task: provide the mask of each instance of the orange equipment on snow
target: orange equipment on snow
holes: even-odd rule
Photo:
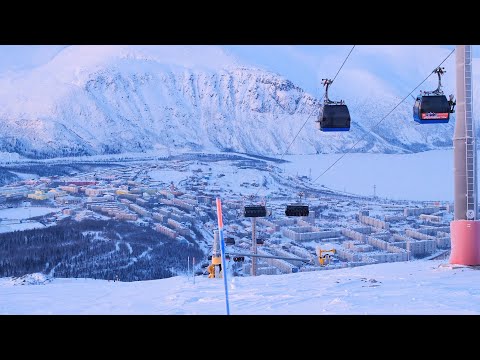
[[[335,248],[327,250],[317,249],[318,259],[321,266],[327,265],[330,261],[331,255],[335,254]],[[325,253],[327,254],[322,254]]]

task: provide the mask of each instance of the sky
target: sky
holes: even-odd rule
[[[478,269],[448,265],[448,260],[416,260],[408,262],[385,263],[349,268],[278,275],[264,275],[253,277],[232,277],[227,274],[230,315],[441,315],[461,314],[468,315],[480,315],[480,286]],[[226,315],[226,302],[223,279],[212,279],[196,276],[194,284],[193,277],[186,274],[166,279],[134,282],[113,282],[89,279],[50,279],[40,274],[34,274],[18,279],[0,278],[0,314],[26,314],[30,315],[59,314],[99,314],[192,315]]]
[[[354,45],[255,45],[227,45],[223,47],[233,55],[244,62],[256,65],[279,73],[316,96],[323,94],[323,88],[320,81],[322,77],[333,78],[345,58]],[[387,79],[401,72],[407,84],[402,92],[411,91],[411,84],[417,84],[422,80],[418,78],[418,68],[423,66],[423,64],[413,62],[408,60],[418,56],[417,51],[420,45],[357,45],[348,60],[348,64],[342,71],[348,71],[353,68],[360,68],[367,69],[378,77]],[[428,69],[436,67],[438,60],[434,48],[453,50],[456,45],[430,45],[427,50],[433,63],[427,65]],[[480,46],[472,45],[474,58],[480,57]],[[376,52],[380,55],[377,62],[375,57],[361,57],[362,53],[366,56],[370,51]],[[346,80],[345,73],[337,79],[342,82]],[[353,79],[356,74],[350,73],[348,79]],[[398,60],[399,66],[395,66],[395,56]],[[350,81],[351,85],[361,85],[354,82]]]
[[[49,61],[60,51],[66,46],[64,45],[0,45],[0,73],[11,71],[19,71],[24,70],[41,65]]]
[[[222,47],[228,54],[232,55],[242,63],[253,65],[276,72],[288,78],[314,95],[318,95],[323,92],[320,81],[322,76],[334,77],[334,73],[328,73],[338,69],[339,64],[337,60],[343,60],[353,45],[223,45]],[[68,45],[0,45],[0,77],[5,73],[30,69],[46,63],[52,59]],[[374,73],[380,76],[389,74],[390,66],[385,68],[383,63],[376,64],[374,59],[369,58],[369,63],[360,65],[368,67],[375,66]],[[416,49],[420,45],[379,45],[385,49],[398,49],[401,53],[406,49]],[[403,62],[406,77],[417,72],[409,70],[411,66],[416,68],[417,64],[407,64],[407,58],[400,57]],[[379,46],[360,45],[356,47],[355,52],[369,51],[373,48],[376,52]],[[435,48],[453,50],[456,45],[430,45]],[[480,57],[480,45],[473,45],[473,57]],[[355,63],[357,55],[348,61]],[[322,73],[318,74],[320,68]]]

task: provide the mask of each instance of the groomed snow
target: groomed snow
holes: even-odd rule
[[[230,314],[235,315],[260,314],[366,314],[480,314],[480,284],[478,280],[479,272],[471,268],[454,268],[447,266],[447,260],[419,260],[410,262],[389,263],[342,269],[281,275],[265,275],[254,277],[229,277]],[[0,279],[0,314],[147,314],[180,315],[226,314],[223,280],[195,277],[195,283],[185,275],[166,279],[128,283],[86,279],[55,279],[51,282],[43,281],[38,285],[22,285],[20,281],[9,278]],[[35,283],[30,280],[23,283]]]

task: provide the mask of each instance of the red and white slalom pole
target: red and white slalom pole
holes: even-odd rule
[[[219,231],[220,243],[222,263],[222,272],[224,281],[225,293],[226,305],[226,309],[227,315],[230,315],[229,304],[228,292],[227,277],[227,270],[225,254],[225,245],[223,233],[223,220],[222,215],[221,202],[220,198],[216,198],[217,214],[218,223]]]

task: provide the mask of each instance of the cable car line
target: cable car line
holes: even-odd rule
[[[313,114],[316,109],[315,107],[306,119],[304,123],[294,137],[287,147],[286,149],[280,158],[282,161],[284,157],[287,153],[289,149],[300,133],[307,123],[310,118]],[[346,62],[350,56],[356,45],[353,45],[343,62],[337,71],[332,81],[331,80],[332,84],[333,82],[337,77],[344,66]],[[263,186],[256,191],[255,196],[257,196],[259,192],[263,187]],[[325,94],[324,93],[320,99],[321,103],[324,98]],[[267,171],[270,172],[270,170]]]
[[[328,96],[328,88],[334,81],[326,78],[322,79],[322,83],[325,87],[325,91],[324,102],[316,122],[317,122],[320,130],[325,132],[326,131],[330,132],[339,131],[350,131],[350,124],[351,120],[350,113],[347,106],[343,100],[337,101],[330,100]]]
[[[424,91],[420,90],[420,93],[415,100],[413,111],[413,117],[416,122],[420,124],[443,123],[449,123],[450,113],[454,113],[454,108],[456,104],[453,95],[450,95],[448,101],[442,90],[441,76],[446,72],[443,67],[437,67],[433,72],[438,75],[438,86],[436,90],[430,91]]]
[[[329,86],[333,83],[341,69],[342,69],[346,61],[355,47],[354,45],[339,69],[333,80],[329,79],[322,79],[322,83],[325,87],[325,91],[323,105],[321,108],[317,121],[320,130],[324,132],[349,131],[351,119],[349,111],[347,106],[343,100],[337,101],[329,100],[328,93]]]
[[[370,131],[377,126],[386,118],[400,105],[419,87],[434,73],[435,73],[435,70],[434,70],[407,95],[390,111],[379,121],[373,126],[370,129]],[[365,135],[358,140],[355,144],[344,153],[332,164],[315,179],[312,183],[314,183],[346,155],[360,142],[365,138],[365,136],[369,134],[370,133],[365,133]],[[440,68],[442,64],[452,55],[455,50],[454,48],[447,56],[435,69]]]
[[[325,127],[328,127],[328,124],[333,124],[335,129],[331,129],[330,131],[348,130],[350,126],[350,118],[348,109],[343,101],[335,102],[328,99],[328,88],[338,76],[354,49],[356,45],[353,45],[349,52],[334,76],[333,80],[322,79],[326,87],[326,91],[320,99],[320,104],[323,99],[323,106],[321,111],[322,119],[326,113],[335,117],[327,120]],[[285,211],[285,215],[289,217],[301,217],[309,215],[309,206],[301,202],[301,198],[305,193],[299,192],[300,202],[297,203],[287,204]],[[261,205],[257,205],[249,204],[248,206],[244,206],[244,217],[263,217],[267,215],[266,204],[264,200]],[[282,161],[291,146],[307,123],[310,118],[313,114],[316,108],[314,107],[302,126],[287,147],[280,159]],[[259,191],[265,187],[261,185],[255,193],[256,194],[249,196],[251,201],[258,196]],[[348,119],[348,129],[345,129],[346,125],[344,119],[346,112]],[[336,126],[339,119],[341,122],[342,127]],[[270,173],[271,168],[267,168],[267,173]],[[322,131],[327,130],[320,126],[320,127]],[[325,111],[326,107],[328,111]]]
[[[282,155],[280,159],[283,160],[284,157],[288,151],[290,147],[298,136],[299,134],[306,124],[315,110],[315,107],[312,112],[309,115],[306,120],[293,139],[290,143],[285,151]],[[354,45],[349,52],[334,77],[331,81],[332,84],[336,78],[348,59],[350,55],[354,49],[356,45]],[[324,99],[325,95],[325,94],[320,98],[320,102]]]

